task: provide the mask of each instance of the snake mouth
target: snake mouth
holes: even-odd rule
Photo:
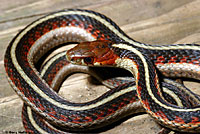
[[[66,53],[66,57],[67,61],[73,64],[78,64],[79,65],[83,64],[83,59],[81,58],[74,58],[74,57],[67,54]]]
[[[71,56],[67,54],[66,57],[67,61],[68,61],[73,64],[80,65],[82,65],[93,66],[94,58],[92,57],[81,57]]]

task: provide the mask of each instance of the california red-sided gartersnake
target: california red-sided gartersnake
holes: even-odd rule
[[[89,68],[86,66],[77,66],[70,64],[66,60],[66,52],[62,52],[49,59],[41,68],[40,76],[58,93],[59,89],[61,83],[65,77],[77,72],[87,73],[95,77],[105,85],[109,88],[110,88],[116,92],[117,92],[117,88],[121,88],[122,89],[126,87],[130,87],[134,88],[135,92],[134,97],[135,95],[136,99],[135,102],[132,102],[132,107],[129,108],[129,112],[124,111],[124,115],[127,116],[130,114],[133,114],[139,112],[144,112],[144,110],[142,106],[137,97],[135,83],[134,84],[134,79],[130,77],[121,77],[125,75],[122,69],[121,71],[120,69],[120,74],[115,75],[117,74],[110,73],[111,69],[107,68],[103,69],[99,68]],[[162,85],[164,94],[163,94],[165,99],[171,103],[180,106],[191,107],[196,105],[200,103],[199,97],[194,94],[182,85],[170,80],[166,79],[163,80],[166,82],[162,82]],[[35,113],[35,112],[31,110],[32,109],[25,104],[24,104],[22,117],[23,119],[23,123],[26,130],[26,132],[31,133],[65,133],[64,132],[56,128],[48,123],[42,118]],[[102,73],[110,74],[107,79],[105,76],[100,76],[101,72]],[[109,95],[110,91],[106,93],[105,92],[104,97],[107,93],[107,96],[112,96],[112,94]],[[118,75],[123,75],[120,77],[115,77]],[[113,69],[112,67],[112,71],[113,73]],[[119,71],[115,69],[115,71]]]
[[[34,65],[45,54],[50,50],[61,44],[68,42],[79,42],[99,40],[108,40],[99,42],[85,43],[81,44],[73,50],[68,52],[67,58],[71,61],[81,65],[85,63],[92,65],[106,65],[125,68],[135,75],[137,87],[137,91],[139,98],[147,112],[160,123],[175,130],[181,131],[196,132],[200,131],[199,122],[200,124],[200,108],[184,108],[168,104],[164,101],[160,91],[158,80],[154,65],[155,64],[158,70],[162,72],[165,76],[182,77],[187,77],[199,79],[199,54],[200,46],[196,44],[186,44],[162,46],[155,46],[143,44],[135,41],[129,37],[112,21],[103,15],[92,11],[75,9],[77,10],[65,10],[50,14],[42,18],[35,21],[22,30],[11,42],[7,49],[4,62],[9,81],[13,88],[22,99],[35,111],[48,121],[61,127],[72,130],[81,131],[88,129],[101,127],[103,121],[114,120],[116,116],[119,116],[130,107],[135,100],[134,92],[132,88],[127,88],[113,93],[113,98],[108,96],[103,96],[93,101],[86,103],[73,103],[64,99],[56,94],[49,86],[39,75]]]

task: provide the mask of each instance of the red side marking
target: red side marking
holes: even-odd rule
[[[137,91],[139,96],[141,96],[141,92],[142,88],[141,86],[137,86]]]
[[[199,60],[195,59],[196,60],[192,60],[193,65],[194,64],[198,64],[197,65],[199,64]]]
[[[41,37],[41,35],[39,31],[35,31],[35,38],[37,39]]]
[[[45,25],[43,28],[43,34],[44,34],[50,31],[49,27],[47,26],[49,25]]]
[[[155,113],[157,117],[161,117],[163,119],[168,120],[167,116],[161,111],[159,111],[155,112]]]
[[[30,70],[29,74],[32,76],[36,75],[34,74],[36,73],[32,70]]]
[[[53,108],[46,108],[47,111],[49,111],[48,115],[55,119],[59,119],[56,117],[55,118],[56,112]]]
[[[187,63],[187,60],[189,56],[183,56],[181,60],[180,58],[180,63]]]
[[[94,30],[93,36],[98,37],[98,36],[100,33],[99,29],[98,31],[97,29],[95,32]]]
[[[34,134],[34,131],[29,128],[27,123],[24,123],[24,126],[26,133],[30,134]],[[23,120],[23,122],[24,122],[24,121]]]
[[[119,106],[121,108],[125,106],[126,104],[122,102],[121,102]]]
[[[110,109],[109,112],[108,111],[105,116],[105,113],[103,111],[99,111],[101,112],[99,113],[94,114],[97,116],[97,120],[99,120],[105,117],[106,116],[107,116],[115,112],[114,110]]]
[[[102,117],[104,116],[104,112],[101,111],[99,115],[97,116]]]
[[[92,25],[88,25],[87,29],[85,30],[90,33],[91,33],[92,29],[93,31],[93,26]],[[97,39],[97,35],[96,34],[92,34],[92,36],[96,39]]]
[[[151,110],[149,104],[148,100],[146,99],[147,100],[143,100],[142,102],[146,107],[148,110]]]
[[[78,120],[81,120],[81,118],[75,115],[74,114],[75,119],[74,117],[74,121],[81,122]]]
[[[47,79],[48,82],[47,82],[50,86],[52,83],[52,73],[50,73],[49,75],[48,73],[48,79],[47,77],[48,81]],[[53,76],[54,76],[54,75],[53,74]]]
[[[156,75],[154,79],[154,82],[157,90],[158,89],[160,88],[159,85],[158,81],[159,83],[158,79],[159,81],[158,75]],[[155,74],[158,74],[156,73],[156,69],[154,67],[155,72],[154,70]]]
[[[23,45],[24,52],[27,56],[27,53],[30,48],[31,47],[27,44],[25,45]]]
[[[160,90],[161,92],[158,82],[158,80],[159,79],[156,74],[156,77],[154,79],[155,86],[157,90],[157,95],[160,96],[161,96]]]
[[[135,102],[136,98],[135,96],[130,99],[130,100],[126,98],[122,99],[125,101],[128,101],[130,103]]]
[[[157,57],[157,62],[156,60],[155,64],[164,64],[165,60],[166,59],[162,56],[158,56],[160,57]]]
[[[110,38],[108,34],[106,37],[108,40]]]
[[[67,22],[65,21],[61,21],[63,22],[60,22],[61,27],[65,27],[67,24]]]
[[[101,34],[101,38],[100,36],[99,40],[105,40],[106,39],[104,34]]]
[[[66,61],[62,61],[58,63],[57,62],[56,66],[53,66],[55,67],[51,69],[53,70],[49,71],[53,73],[48,74],[47,78],[45,78],[49,86],[50,85],[51,85],[53,80],[55,77],[55,76],[59,71],[60,70],[64,67],[64,65],[70,64]]]
[[[70,121],[73,123],[78,124],[83,123],[78,121],[72,120],[74,121]]]
[[[93,114],[97,116],[96,120],[102,119],[102,117],[100,117],[98,113],[95,113]]]
[[[78,123],[76,124],[81,123],[83,123],[79,121],[82,119],[76,115],[73,115],[69,117],[73,118],[72,119],[72,123]]]
[[[35,101],[36,100],[32,97],[31,96],[30,94],[28,97],[27,97],[30,102],[34,103]]]
[[[28,122],[27,124],[27,119],[25,117],[23,113],[22,115],[22,117],[23,125],[25,129],[26,133],[34,133],[34,131],[32,131],[29,127]],[[22,111],[22,113],[26,112],[24,111]]]
[[[136,101],[137,100],[138,100],[137,94],[136,93],[134,98],[133,96],[130,101],[130,103],[132,103]]]
[[[185,124],[183,123],[185,123],[183,119],[177,116],[175,116],[175,118],[174,122],[179,123]]]
[[[176,56],[172,56],[170,60],[169,59],[168,63],[176,63],[177,59],[177,57]]]
[[[139,84],[138,81],[140,81],[140,77],[139,66],[138,64],[135,64],[137,68],[138,72],[137,73],[136,79],[136,83],[138,95],[142,96],[141,95],[142,88]]]
[[[8,62],[6,58],[5,60],[5,66],[6,72],[7,72],[9,77],[14,85],[16,85],[21,92],[23,93],[23,88],[19,79],[17,78],[16,78],[15,74],[12,69],[13,68],[9,68],[7,62]]]
[[[116,110],[111,109],[108,109],[108,111],[109,115],[116,112],[114,111]]]
[[[21,92],[23,93],[23,88],[19,79],[15,77],[12,69],[7,67],[6,65],[6,73],[7,71],[10,78],[14,85],[16,85]]]
[[[20,80],[12,75],[10,77],[15,85],[16,85],[19,90],[24,94],[23,90],[24,90],[23,86],[21,84]]]
[[[182,59],[181,58],[180,63],[186,63],[188,61],[186,59]]]
[[[30,37],[28,38],[28,42],[31,46],[34,42],[34,41],[32,37]]]
[[[84,23],[82,22],[79,23],[79,28],[83,28],[84,30]]]
[[[200,124],[199,118],[197,117],[192,117],[192,121],[189,123],[191,123],[194,124],[192,123],[198,124],[196,123]]]
[[[62,115],[60,115],[61,118],[59,119],[66,122],[68,119],[66,116]]]
[[[39,105],[39,109],[43,111],[45,110],[44,106],[40,103]]]
[[[58,118],[57,118],[53,115],[50,113],[48,113],[49,116],[53,118],[58,120]]]
[[[50,111],[49,113],[53,115],[56,115],[56,111]]]
[[[58,27],[58,22],[54,22],[52,25],[53,29],[59,28]]]
[[[137,76],[136,84],[137,84],[140,78],[140,72],[138,70]],[[137,64],[137,69],[138,69],[138,65]]]
[[[116,104],[112,104],[112,107],[116,107],[117,105]]]
[[[85,119],[86,120],[88,120],[85,122],[92,122],[93,121],[91,117],[86,116]]]
[[[76,20],[72,20],[70,24],[71,26],[75,26],[76,22]]]
[[[92,31],[93,27],[92,25],[88,25],[88,26],[86,30],[90,33]]]

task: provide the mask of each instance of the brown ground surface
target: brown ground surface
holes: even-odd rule
[[[19,132],[24,131],[21,120],[21,114],[22,102],[10,86],[7,81],[4,69],[3,62],[4,55],[6,48],[11,40],[16,34],[21,29],[34,20],[50,12],[68,8],[78,8],[95,10],[109,17],[114,21],[131,37],[138,41],[150,44],[161,44],[184,43],[200,43],[200,0],[16,0],[0,0],[0,69],[0,133],[11,132]],[[94,85],[88,84],[87,80],[88,76],[79,74],[71,77],[63,84],[62,88],[67,90],[63,90],[66,96],[72,100],[81,102],[90,100],[100,95],[108,89],[102,89],[102,86],[94,87]],[[136,133],[139,134],[153,134],[158,132],[161,128],[146,114],[143,115],[135,116],[112,128],[101,133],[108,134],[110,133],[115,134],[121,133],[132,134]],[[185,82],[190,89],[195,90],[199,87],[199,84],[194,82]]]

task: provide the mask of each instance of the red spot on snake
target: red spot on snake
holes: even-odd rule
[[[169,59],[168,63],[176,63],[177,59],[177,57],[176,56],[172,56],[170,60]]]
[[[76,115],[71,115],[70,118],[71,118],[73,123],[82,123],[82,118],[78,116],[75,114]]]
[[[167,116],[161,111],[157,111],[156,113],[155,111],[155,115],[158,117],[161,117],[163,119],[168,120]]]
[[[180,58],[180,63],[187,63],[189,56],[183,56],[181,60]]]
[[[57,120],[59,119],[56,117],[55,118],[55,114],[52,114],[51,112],[47,114],[49,115],[49,116]]]
[[[138,86],[137,89],[138,95],[141,96],[142,87],[140,86]]]
[[[60,25],[61,27],[65,27],[67,25],[67,21],[63,21],[59,23],[61,24]]]
[[[45,110],[44,106],[40,103],[39,105],[39,109],[43,111]]]
[[[35,98],[33,98],[29,93],[29,96],[27,97],[30,102],[35,103]]]
[[[104,117],[105,113],[103,111],[99,111],[101,112],[98,114],[98,117],[101,117],[99,118]]]
[[[192,121],[189,123],[193,123],[198,124],[196,123],[200,124],[200,121],[198,117],[192,117]]]
[[[148,110],[151,110],[150,107],[148,100],[146,99],[147,100],[143,100],[142,102],[146,107]]]
[[[52,25],[53,30],[54,29],[58,28],[58,22],[54,22]]]
[[[113,109],[108,109],[108,113],[110,114],[115,113],[115,110]]]
[[[75,26],[76,24],[76,20],[72,20],[70,24],[71,26]]]
[[[35,34],[34,34],[36,39],[40,38],[41,36],[40,32],[36,31],[35,30]]]
[[[120,108],[124,107],[126,104],[123,102],[122,101],[119,105]]]
[[[91,117],[86,116],[85,118],[86,122],[92,122],[93,121]]]
[[[62,118],[59,118],[63,121],[67,121],[68,119],[66,116],[62,115],[59,116]]]
[[[99,40],[105,40],[106,38],[104,34],[101,34],[101,38],[100,36]]]
[[[84,23],[82,22],[79,23],[79,28],[84,28]]]
[[[185,123],[183,119],[181,117],[175,116],[175,118],[174,122],[184,124]]]
[[[98,37],[100,33],[100,32],[101,31],[97,30],[93,32],[93,35],[96,37]]]
[[[47,26],[46,24],[43,28],[43,34],[44,34],[50,31],[48,24]]]
[[[49,114],[56,115],[56,111],[52,111],[48,113],[51,113]]]
[[[28,37],[28,43],[31,45],[36,41],[32,40],[34,39],[30,37],[29,39]]]
[[[157,59],[155,63],[156,64],[164,64],[165,60],[166,59],[162,56],[158,56],[160,57],[157,57]]]
[[[200,63],[199,60],[195,60],[197,59],[193,60],[192,61],[193,64],[197,64],[198,65]]]

